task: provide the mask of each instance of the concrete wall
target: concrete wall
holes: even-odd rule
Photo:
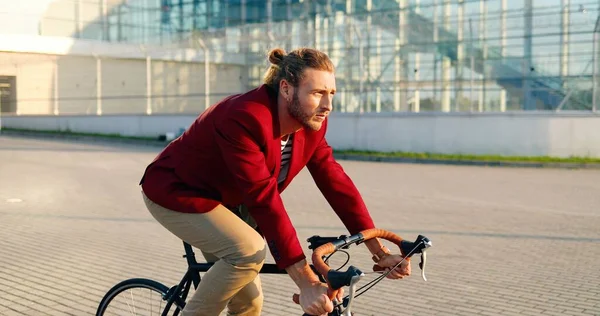
[[[2,127],[35,130],[80,132],[104,134],[119,134],[123,136],[142,136],[153,137],[171,132],[177,132],[181,128],[187,128],[197,116],[189,115],[180,115],[174,114],[172,115],[106,115],[98,116],[76,115],[71,115],[49,116],[45,115],[11,116],[2,116],[1,121]]]
[[[46,114],[53,113],[52,108],[54,73],[57,61],[57,56],[47,55],[41,55],[23,54],[2,52],[0,48],[0,76],[16,76],[16,101],[17,113],[29,114],[33,113],[40,114]]]
[[[439,114],[435,113],[405,114],[351,114],[337,115],[331,121],[331,128],[327,135],[335,148],[386,151],[427,152],[455,154],[488,154],[534,156],[585,156],[600,157],[600,114],[584,113],[567,113],[511,112],[506,113],[449,113]]]
[[[445,153],[514,155],[525,156],[556,156],[560,157],[579,156],[600,157],[600,113],[556,113],[516,112],[514,113],[479,113],[473,114],[451,113],[426,113],[362,114],[336,113],[332,114],[327,137],[329,143],[336,149],[345,149]],[[169,132],[176,132],[182,127],[187,127],[195,119],[196,115],[154,115],[150,116],[124,115],[110,115],[108,116],[14,116],[2,117],[2,125],[6,127],[47,130],[69,130],[77,132],[110,133],[115,134],[145,136],[155,136]]]
[[[96,114],[99,106],[103,114],[146,113],[146,87],[147,83],[146,56],[150,57],[151,108],[153,113],[199,112],[205,108],[205,57],[202,50],[150,47],[146,47],[145,53],[138,45],[116,44],[74,39],[15,35],[0,35],[0,76],[16,76],[18,114],[54,114],[56,109],[60,114]],[[221,53],[209,56],[209,83],[210,103],[216,102],[226,94],[240,92],[245,89],[245,67],[242,55]]]

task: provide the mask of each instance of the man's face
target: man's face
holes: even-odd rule
[[[291,101],[288,104],[288,111],[292,117],[302,124],[304,128],[314,131],[320,130],[322,124],[332,109],[332,98],[336,91],[335,84],[335,76],[332,72],[317,70],[309,68],[305,70],[305,78],[294,91]]]

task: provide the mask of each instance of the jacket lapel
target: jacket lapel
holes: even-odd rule
[[[305,140],[304,128],[293,134],[292,143],[292,149],[290,161],[290,165],[287,176],[283,183],[281,184],[280,188],[283,189],[287,187],[291,181],[292,178],[301,170],[303,166],[302,162],[303,152]],[[281,157],[281,154],[278,156]]]
[[[281,161],[282,157],[281,150],[281,138],[275,137],[274,137],[272,141],[270,154],[275,160],[275,166],[273,172],[273,176],[277,179],[279,175],[281,167]]]
[[[271,157],[275,157],[275,169],[273,172],[273,176],[278,179],[281,167],[281,147],[280,126],[277,102],[277,93],[272,89],[265,85],[261,85],[261,89],[265,89],[267,93],[268,103],[271,110],[273,123],[272,130],[273,134],[270,152]],[[292,150],[289,169],[285,180],[277,187],[281,190],[288,186],[292,179],[303,167],[303,154],[305,139],[305,133],[304,128],[293,134],[292,143]]]
[[[277,93],[272,89],[268,86],[263,84],[260,88],[265,90],[266,99],[263,101],[268,102],[268,106],[270,109],[272,117],[272,134],[270,142],[270,146],[268,146],[269,154],[275,161],[274,169],[270,171],[272,171],[272,175],[277,179],[280,172],[281,164],[281,137],[279,136],[280,132],[280,126],[278,110],[277,101]]]

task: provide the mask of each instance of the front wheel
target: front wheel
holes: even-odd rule
[[[166,308],[170,307],[166,300],[166,295],[169,289],[164,285],[158,282],[147,279],[128,279],[117,284],[106,293],[99,305],[96,316],[102,316],[149,315],[168,315]],[[178,306],[174,306],[175,316],[179,311]]]

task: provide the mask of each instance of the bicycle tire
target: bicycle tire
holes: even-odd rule
[[[166,302],[165,297],[170,288],[156,281],[148,279],[138,278],[125,280],[113,286],[104,296],[100,302],[95,316],[107,316],[105,313],[107,309],[113,301],[119,294],[132,289],[139,288],[148,289],[157,293],[160,295],[161,305]],[[167,306],[163,306],[157,311],[159,316],[162,314]],[[174,306],[179,309],[182,308],[176,303],[168,307]]]

